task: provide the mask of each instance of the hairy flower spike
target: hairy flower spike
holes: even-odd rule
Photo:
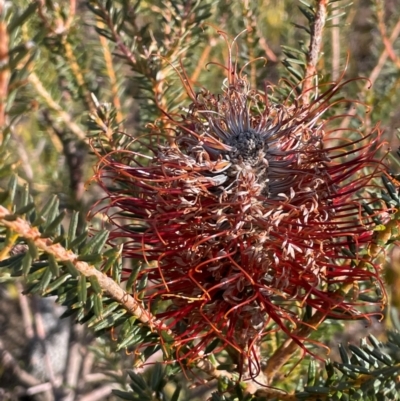
[[[267,87],[264,93],[249,87],[246,77],[228,65],[228,82],[220,96],[203,89],[196,95],[184,75],[183,81],[193,102],[181,120],[170,119],[177,126],[174,144],[153,147],[154,156],[144,166],[142,156],[128,149],[113,152],[101,160],[99,177],[107,192],[111,206],[119,208],[109,216],[116,226],[112,239],[117,243],[124,239],[124,256],[144,260],[149,264],[138,276],[148,275],[148,286],[135,292],[150,309],[160,300],[166,302],[156,314],[157,319],[171,329],[175,336],[176,359],[196,359],[217,337],[219,344],[213,353],[226,349],[237,356],[240,371],[247,365],[252,376],[258,373],[261,341],[271,332],[281,330],[302,346],[304,339],[294,337],[294,329],[303,324],[301,308],[307,306],[324,313],[326,317],[346,319],[364,318],[376,311],[366,312],[364,307],[370,303],[357,300],[356,292],[342,290],[355,282],[364,295],[378,287],[384,292],[379,274],[379,267],[371,263],[362,263],[372,242],[376,216],[385,223],[388,213],[369,193],[374,190],[374,178],[385,173],[385,167],[376,157],[380,137],[378,129],[364,137],[359,131],[345,133],[334,129],[339,116],[322,119],[323,114],[336,102],[332,99],[345,83],[333,83],[309,105],[302,105],[300,98],[277,103],[269,102]],[[362,201],[374,210],[372,216],[363,213]]]

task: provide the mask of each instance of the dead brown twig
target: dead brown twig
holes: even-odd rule
[[[0,341],[0,364],[2,368],[12,372],[15,379],[21,384],[27,387],[31,387],[36,386],[41,384],[39,380],[34,377],[24,370],[19,366],[19,362],[15,360],[13,356],[6,350],[1,340]]]

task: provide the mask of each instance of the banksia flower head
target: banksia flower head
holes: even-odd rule
[[[365,299],[368,291],[383,290],[377,266],[363,261],[371,244],[376,221],[386,219],[383,207],[372,198],[374,178],[383,174],[386,168],[376,156],[379,145],[379,129],[365,136],[358,132],[345,132],[329,128],[342,116],[323,118],[344,83],[331,83],[308,104],[303,104],[301,95],[279,103],[271,100],[268,93],[275,88],[266,85],[263,92],[250,87],[245,75],[229,60],[226,81],[221,94],[214,94],[205,89],[196,94],[184,71],[180,76],[193,103],[182,117],[170,116],[176,135],[164,144],[150,145],[151,156],[126,149],[112,152],[101,161],[99,175],[108,194],[110,219],[116,226],[112,239],[116,242],[124,240],[124,256],[147,262],[138,275],[148,277],[147,288],[134,289],[135,294],[174,335],[176,359],[194,360],[207,352],[218,352],[225,348],[237,356],[240,371],[246,365],[255,376],[259,367],[259,346],[271,331],[281,331],[304,347],[302,338],[295,335],[295,327],[301,327],[305,306],[321,312],[325,317],[349,319],[365,318],[372,314],[363,307],[369,303],[360,299],[352,286],[357,284]],[[163,309],[157,311],[156,303],[159,299],[165,301]],[[364,213],[363,202],[370,213]]]

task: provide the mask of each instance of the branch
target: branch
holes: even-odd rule
[[[120,303],[121,306],[143,323],[147,325],[152,329],[164,330],[170,335],[170,331],[138,302],[109,277],[88,263],[78,260],[78,255],[59,244],[53,244],[52,240],[48,238],[42,238],[41,234],[37,228],[32,226],[26,221],[20,218],[11,221],[6,218],[13,215],[5,208],[0,205],[0,225],[9,228],[12,232],[25,239],[31,240],[37,248],[46,253],[54,256],[57,261],[65,262],[70,261],[78,271],[86,277],[95,277],[104,292],[113,299]]]
[[[307,62],[305,74],[305,78],[303,83],[302,94],[302,98],[304,105],[309,103],[310,92],[313,86],[313,79],[316,74],[316,67],[318,60],[320,52],[322,40],[322,35],[324,26],[326,21],[328,0],[317,0],[317,8],[314,21],[311,27],[311,38],[308,52],[307,57]]]
[[[267,379],[268,383],[272,383],[277,374],[279,373],[282,368],[299,348],[298,344],[291,338],[289,338],[280,346],[268,360],[263,370],[263,372]],[[316,312],[309,321],[306,321],[307,325],[302,326],[297,330],[292,334],[298,338],[306,338],[314,331],[315,331],[324,320],[327,314],[320,312]],[[350,286],[348,290],[350,290]]]

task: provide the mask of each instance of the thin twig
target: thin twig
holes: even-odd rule
[[[32,314],[31,309],[29,305],[28,298],[22,294],[23,290],[22,286],[20,282],[17,282],[16,284],[18,291],[18,297],[22,318],[25,336],[26,336],[27,340],[31,340],[34,336],[34,332]]]
[[[48,351],[46,344],[46,338],[47,336],[45,327],[42,316],[40,312],[37,304],[34,299],[33,305],[35,325],[36,333],[39,344],[41,346],[43,354],[43,359],[45,366],[47,377],[51,384],[51,390],[54,395],[58,386],[58,385],[54,371],[52,362],[50,359]]]
[[[364,85],[363,90],[361,94],[361,101],[365,96],[365,92],[373,86],[378,78],[387,60],[388,56],[388,50],[386,46],[382,52],[375,67],[374,67]],[[400,18],[390,36],[389,40],[392,45],[400,34]],[[340,129],[348,127],[352,117],[356,115],[356,111],[352,111],[347,114],[349,115],[341,122]]]
[[[95,359],[94,355],[86,345],[82,351],[83,352],[82,359],[81,377],[80,378],[83,384],[90,380],[91,375],[96,375],[95,373],[91,373]],[[100,381],[105,381],[107,377],[108,378],[106,374],[100,374],[104,376],[103,379],[99,380]],[[114,374],[117,372],[113,372]]]
[[[86,383],[92,383],[109,381],[110,379],[111,372],[110,371],[110,375],[108,375],[104,373],[91,373],[86,375],[82,375],[82,380]],[[119,373],[115,371],[112,372],[113,375],[117,375]],[[120,374],[122,375],[123,373],[121,370]]]
[[[25,395],[31,396],[37,394],[46,392],[50,392],[52,389],[52,385],[50,382],[46,382],[29,388],[25,391]]]
[[[76,135],[79,139],[83,141],[86,139],[86,135],[84,131],[75,123],[69,113],[65,112],[61,106],[53,99],[51,95],[46,89],[38,77],[35,73],[31,72],[28,78],[28,80],[39,95],[45,102],[48,107],[52,110],[56,112],[60,118],[62,120],[72,133]]]
[[[311,27],[311,36],[309,48],[307,56],[307,62],[305,74],[305,78],[303,83],[302,94],[302,100],[304,104],[308,104],[314,79],[316,74],[316,67],[320,53],[321,48],[322,38],[323,29],[325,24],[327,12],[327,8],[328,0],[317,0],[317,6],[315,15],[315,19]]]
[[[3,369],[8,371],[12,373],[14,378],[22,385],[26,387],[30,387],[40,385],[40,381],[21,368],[20,369],[19,362],[15,360],[11,353],[6,350],[0,338],[0,364]]]
[[[94,390],[89,393],[78,398],[78,401],[94,401],[103,400],[112,393],[112,389],[116,387],[108,384]]]
[[[367,83],[365,89],[366,89],[374,84],[380,73],[389,55],[389,48],[393,48],[392,47],[393,44],[400,34],[400,18],[393,30],[389,38],[385,43],[385,47],[379,59],[377,64],[370,74],[369,79],[370,83]]]
[[[201,72],[205,67],[209,58],[210,53],[212,48],[215,46],[216,42],[214,38],[211,38],[209,42],[204,48],[197,63],[196,67],[190,78],[191,83],[192,82],[196,82],[197,81],[199,77]]]
[[[285,365],[295,352],[299,351],[299,345],[291,338],[289,338],[280,346],[268,360],[263,370],[263,372],[267,379],[268,383],[272,383],[277,374],[280,372],[281,368]],[[311,333],[317,329],[324,320],[326,316],[326,313],[316,312],[308,322],[307,320],[307,325],[302,326],[292,334],[298,338],[306,339]]]
[[[68,394],[60,401],[71,401],[75,400],[76,390],[78,386],[78,382],[80,378],[81,369],[83,360],[81,352],[81,342],[83,338],[84,331],[84,327],[75,325],[73,326],[69,345],[68,349],[68,353],[67,366],[64,374],[65,380],[65,387],[69,389]]]

